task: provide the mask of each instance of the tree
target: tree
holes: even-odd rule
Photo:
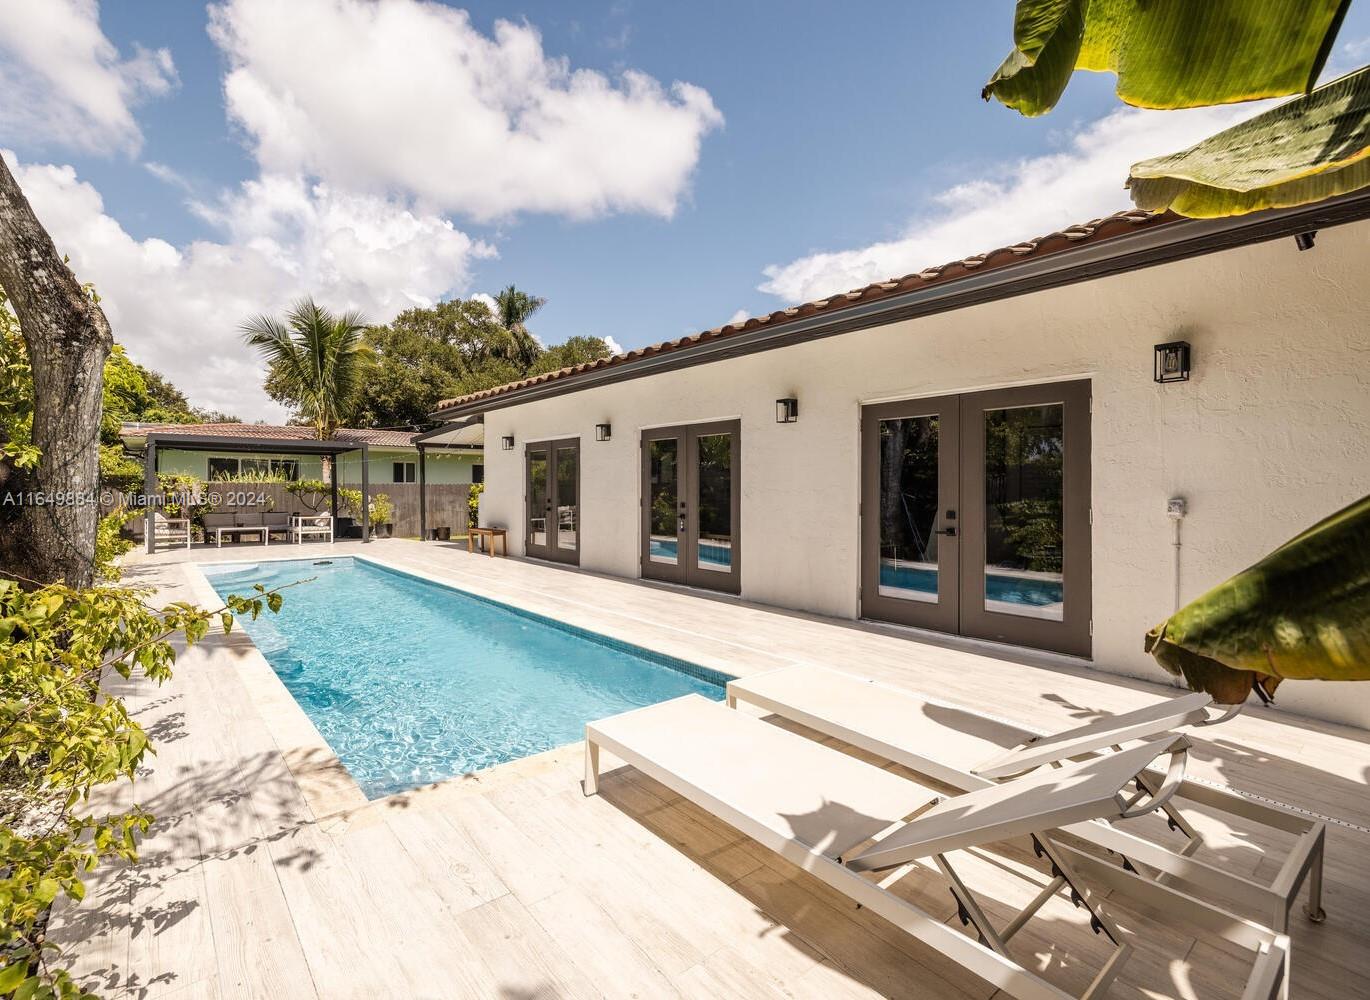
[[[346,423],[357,426],[423,426],[439,400],[458,394],[467,375],[508,352],[509,335],[482,301],[457,299],[426,308],[413,308],[401,313],[389,324],[367,328],[366,337],[376,361]]]
[[[1314,90],[1351,0],[1213,0],[1195,4],[1179,0],[1017,0],[1014,29],[1015,47],[981,92],[1028,116],[1052,110],[1076,69],[1116,72],[1118,96],[1130,104],[1153,108],[1186,108],[1300,94],[1280,107],[1221,132],[1187,150],[1134,164],[1126,181],[1136,206],[1151,211],[1169,210],[1192,217],[1225,217],[1271,208],[1308,204],[1370,186],[1370,76],[1365,69]]]
[[[1174,0],[1018,0],[1014,25],[1015,47],[984,87],[983,98],[995,98],[1025,115],[1041,115],[1054,108],[1075,70],[1117,73],[1117,95],[1126,103],[1147,108],[1172,109],[1223,104],[1311,92],[1326,60],[1351,0]]]
[[[609,357],[611,353],[605,341],[601,338],[582,336],[573,336],[562,344],[552,346],[546,349],[529,368],[528,375],[543,374]]]
[[[112,331],[95,295],[76,278],[42,226],[6,164],[0,158],[0,283],[18,320],[32,379],[31,444],[37,453],[36,462],[26,467],[6,457],[0,475],[4,503],[0,505],[0,564],[39,584],[63,581],[76,588],[89,586],[93,579],[98,514],[92,499],[98,487],[98,451],[104,362],[112,346]],[[29,493],[59,502],[16,503],[14,499]]]
[[[546,299],[529,295],[511,284],[495,296],[499,322],[511,334],[513,349],[507,359],[526,369],[535,363],[541,350],[537,340],[527,328],[526,321],[546,304]]]
[[[350,426],[417,427],[429,424],[429,415],[442,400],[605,357],[610,353],[603,339],[578,336],[544,350],[530,335],[522,344],[482,300],[458,299],[404,311],[389,324],[367,328],[366,337],[376,361],[346,421]],[[511,286],[509,301],[522,295],[529,309],[542,300],[531,299]],[[519,327],[522,321],[510,319]]]
[[[1189,217],[1212,218],[1311,203],[1370,186],[1370,66],[1315,89],[1309,96],[1284,103],[1208,138],[1183,151],[1139,162],[1131,167],[1127,185],[1136,206],[1151,211],[1171,210]]]
[[[1144,646],[1167,671],[1186,680],[1191,688],[1208,692],[1221,704],[1242,704],[1253,689],[1267,702],[1283,680],[1370,680],[1370,497],[1365,497],[1310,527],[1250,567],[1181,608],[1147,634]]]
[[[365,325],[361,315],[354,311],[335,316],[309,299],[304,299],[294,305],[284,323],[262,314],[242,326],[246,342],[258,348],[269,367],[266,389],[276,400],[296,407],[321,440],[331,437],[356,402],[370,368],[371,352],[364,339]]]

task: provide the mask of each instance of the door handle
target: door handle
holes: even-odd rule
[[[957,530],[953,525],[944,529],[935,531],[934,534],[952,537],[957,537]]]

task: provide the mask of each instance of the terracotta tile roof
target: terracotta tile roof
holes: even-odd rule
[[[181,434],[189,436],[259,438],[265,441],[276,440],[305,441],[313,440],[313,433],[307,427],[260,424],[223,423],[178,424],[145,424],[125,423],[120,430],[122,436],[141,436],[151,433]],[[417,432],[367,429],[339,428],[334,435],[334,440],[364,443],[374,446],[410,447]]]
[[[943,283],[1017,262],[1028,257],[1039,257],[1117,236],[1153,222],[1173,221],[1176,216],[1130,209],[1042,236],[852,290],[677,339],[647,346],[603,359],[553,371],[440,402],[437,411],[499,396],[518,390],[595,370],[616,366],[765,327],[773,328],[791,321]]]

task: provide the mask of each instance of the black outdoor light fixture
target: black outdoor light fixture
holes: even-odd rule
[[[611,440],[611,425],[608,423],[598,423],[595,429],[595,440],[601,442]]]
[[[1191,366],[1191,346],[1185,340],[1156,345],[1154,349],[1154,380],[1158,383],[1189,381]]]
[[[797,422],[798,416],[798,402],[795,397],[776,399],[776,422],[781,423],[790,423]]]
[[[1294,239],[1298,250],[1303,251],[1313,249],[1318,230],[1309,230],[1295,235]]]
[[[511,434],[502,436],[501,441],[502,450],[513,450],[514,446],[514,436]]]

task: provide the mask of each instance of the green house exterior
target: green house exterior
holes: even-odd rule
[[[130,451],[141,451],[149,432],[202,433],[206,436],[261,436],[264,444],[260,452],[193,450],[170,447],[157,450],[158,473],[189,475],[206,482],[255,469],[285,471],[292,480],[326,479],[321,456],[272,452],[269,436],[308,439],[307,429],[264,425],[145,425],[127,424],[120,433]],[[418,450],[414,445],[402,443],[416,436],[408,432],[339,429],[340,439],[366,441],[371,487],[418,481]],[[428,449],[425,461],[425,478],[429,485],[463,485],[483,481],[483,452],[476,447],[460,451]],[[345,452],[337,460],[339,484],[356,486],[361,483],[362,451]]]

